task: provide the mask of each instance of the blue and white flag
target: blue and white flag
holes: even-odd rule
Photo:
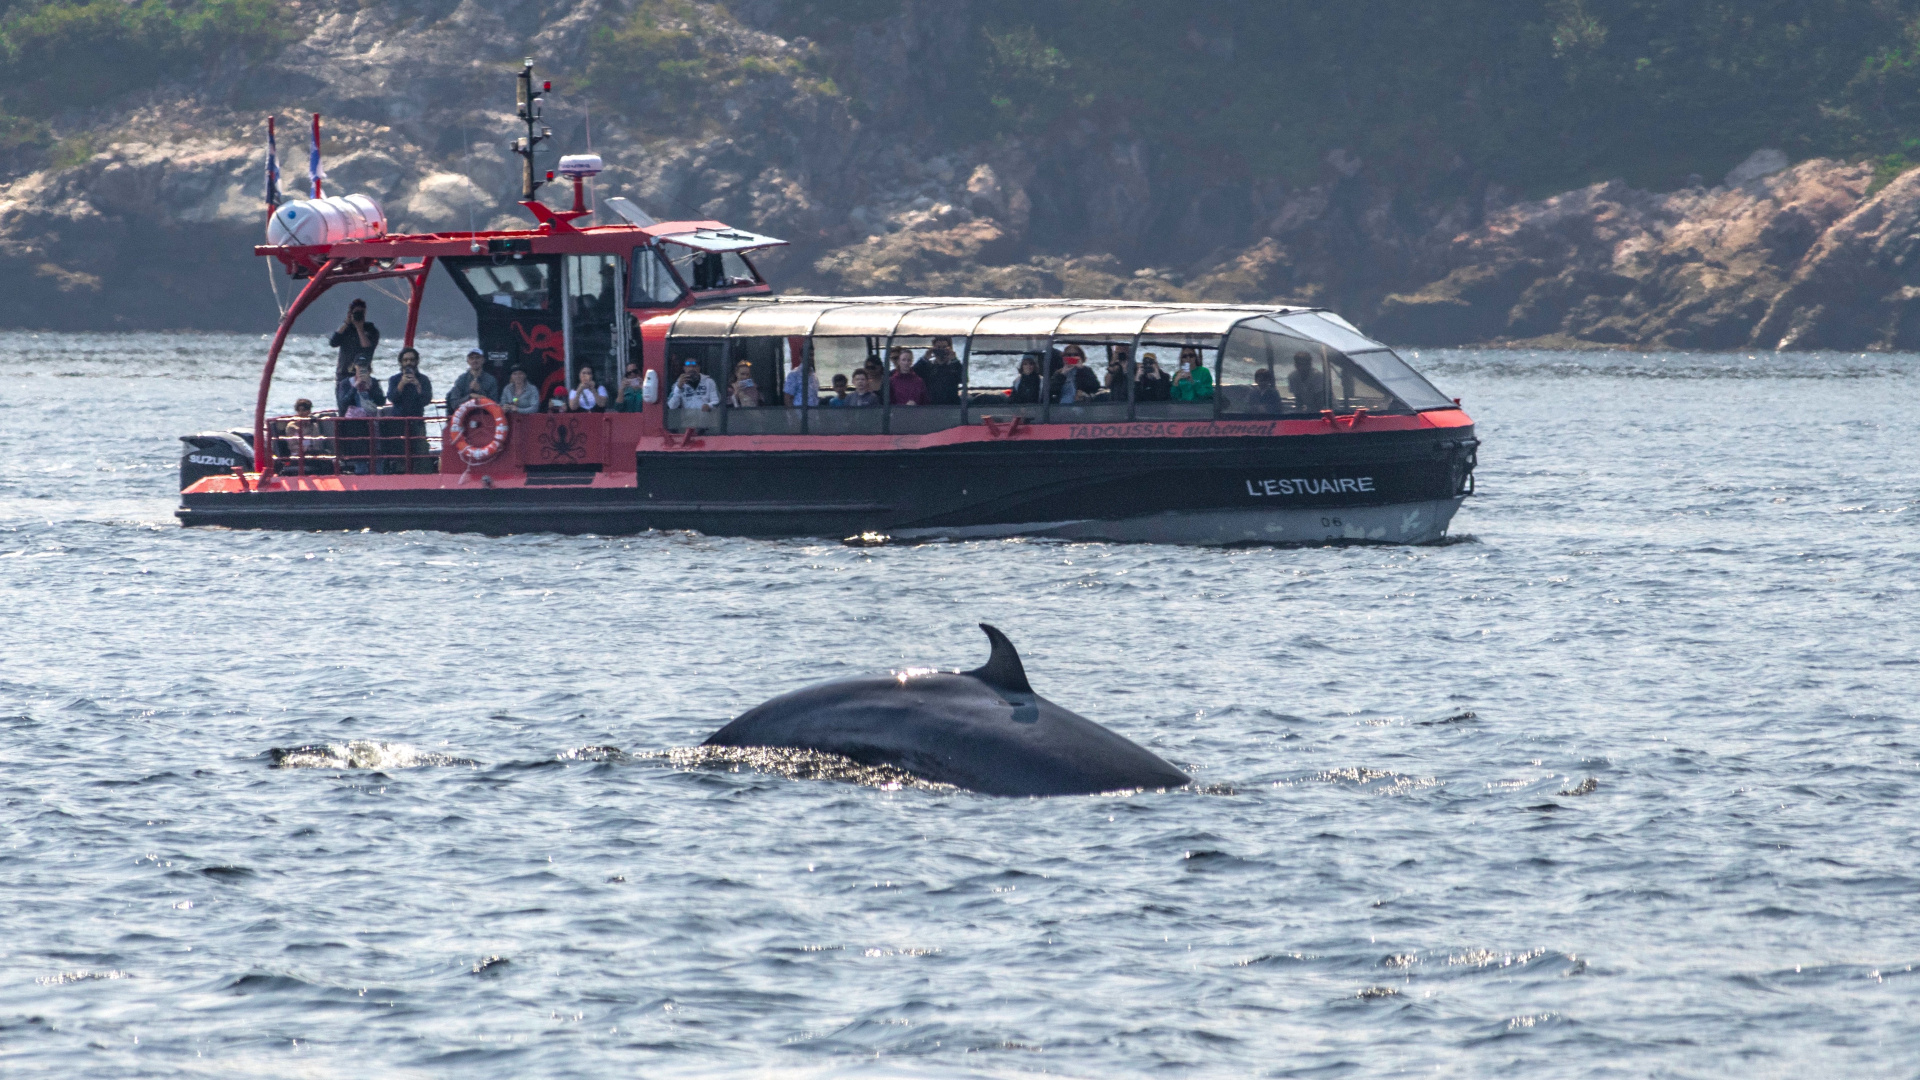
[[[320,145],[320,114],[313,114],[312,123],[312,139],[310,148],[308,168],[310,180],[310,199],[321,199],[323,192],[322,185],[325,175],[322,163]]]
[[[275,208],[281,203],[280,182],[280,170],[277,160],[277,143],[275,129],[276,117],[270,116],[268,120],[268,131],[269,151],[265,169],[265,199],[269,209]]]

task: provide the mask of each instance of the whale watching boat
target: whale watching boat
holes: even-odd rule
[[[1015,536],[1211,544],[1437,541],[1472,488],[1478,442],[1469,416],[1388,348],[1329,310],[1255,305],[909,296],[834,297],[774,295],[752,255],[785,242],[708,220],[657,222],[624,198],[602,199],[618,223],[589,225],[582,182],[600,170],[592,154],[561,157],[556,169],[575,189],[572,209],[557,210],[536,199],[541,94],[530,60],[518,76],[523,205],[538,225],[525,230],[389,234],[375,202],[360,195],[277,203],[269,162],[270,243],[255,249],[303,285],[281,319],[266,355],[250,430],[183,436],[181,522],[241,528],[630,533],[654,529],[765,537],[965,538]],[[267,409],[276,363],[298,317],[332,287],[391,278],[410,287],[404,346],[412,345],[423,295],[435,265],[473,308],[476,349],[500,386],[519,368],[545,403],[579,385],[584,368],[614,395],[607,411],[514,411],[480,396],[404,418],[383,409],[276,416]]]

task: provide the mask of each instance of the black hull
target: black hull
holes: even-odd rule
[[[237,528],[431,530],[501,534],[528,532],[624,534],[656,530],[692,530],[713,535],[840,538],[867,532],[924,537],[1032,534],[1218,542],[1339,538],[1401,542],[1435,538],[1470,485],[1475,445],[1471,428],[1313,437],[972,442],[949,447],[894,451],[651,451],[638,454],[635,487],[518,487],[188,494],[178,514],[183,523]],[[1439,521],[1354,530],[1338,512],[1367,510],[1366,521],[1386,521],[1395,507],[1434,507]],[[1189,516],[1213,522],[1186,538],[1179,527],[1104,526],[1100,523],[1174,522]],[[1335,532],[1321,536],[1295,534],[1318,519]],[[1262,532],[1258,521],[1289,522]]]

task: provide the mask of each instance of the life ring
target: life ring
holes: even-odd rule
[[[507,443],[510,431],[506,411],[494,401],[478,395],[468,397],[455,411],[449,422],[451,444],[460,458],[469,466],[484,464],[497,456]],[[478,418],[472,415],[477,411],[483,411],[491,417],[493,424],[493,437],[486,445],[476,446],[469,441],[469,420],[477,426]]]

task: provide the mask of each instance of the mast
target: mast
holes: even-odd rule
[[[551,130],[540,123],[542,112],[542,96],[551,89],[551,81],[543,81],[536,85],[533,75],[533,58],[527,57],[516,79],[517,116],[526,124],[527,136],[514,140],[510,148],[523,158],[522,183],[522,201],[535,200],[537,191],[544,181],[536,169],[535,154],[539,145],[551,137]]]

